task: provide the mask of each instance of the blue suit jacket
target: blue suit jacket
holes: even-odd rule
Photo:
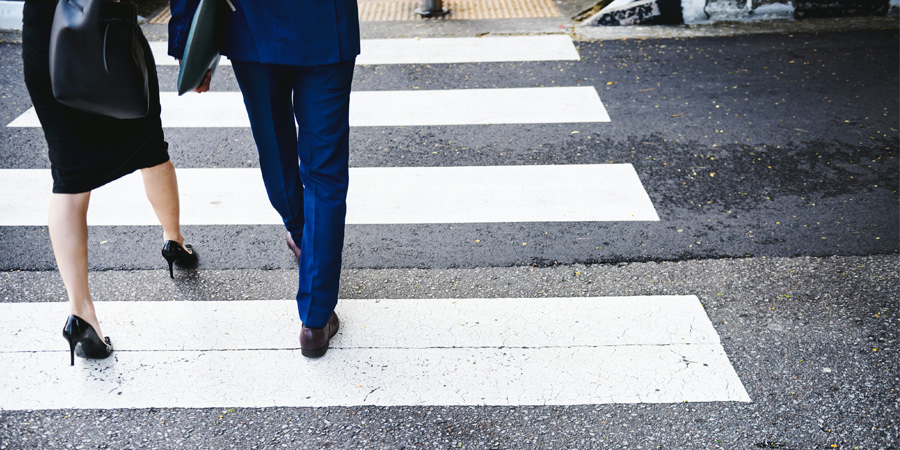
[[[360,53],[360,37],[357,4],[355,0],[230,0],[237,11],[232,11],[225,0],[217,0],[223,16],[223,29],[221,39],[221,53],[233,60],[292,65],[315,65],[330,64],[354,59]],[[183,53],[191,21],[200,0],[170,0],[172,16],[169,22],[169,54],[180,59]]]

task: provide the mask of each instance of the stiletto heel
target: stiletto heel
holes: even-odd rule
[[[198,257],[196,252],[191,245],[187,244],[183,245],[175,241],[169,240],[164,243],[162,251],[162,255],[168,264],[171,278],[174,278],[173,267],[173,263],[183,267],[196,265]]]
[[[92,359],[103,359],[109,357],[113,350],[110,339],[106,337],[102,340],[91,325],[86,321],[75,315],[70,315],[67,320],[62,333],[64,338],[68,341],[70,348],[70,365],[74,366],[74,357],[76,353],[81,357]]]
[[[70,352],[70,366],[74,366],[74,357],[75,347],[77,343],[73,340],[72,340],[68,337],[67,336],[67,340],[69,340]]]

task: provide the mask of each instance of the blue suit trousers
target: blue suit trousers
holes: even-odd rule
[[[305,326],[324,328],[337,305],[344,235],[348,183],[349,137],[349,101],[354,64],[354,60],[332,64],[305,66],[283,65],[233,60],[233,68],[242,93],[259,153],[261,171],[270,202],[280,214],[287,229],[301,249],[297,301],[300,318]]]

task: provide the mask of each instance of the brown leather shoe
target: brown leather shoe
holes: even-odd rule
[[[298,263],[300,260],[301,250],[294,241],[289,230],[286,234],[286,243],[290,250],[292,250]]]
[[[334,312],[325,327],[320,329],[303,326],[300,334],[301,354],[306,357],[315,358],[323,356],[328,349],[330,340],[337,332],[340,326],[340,321]]]

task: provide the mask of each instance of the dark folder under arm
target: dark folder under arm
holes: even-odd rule
[[[188,35],[181,63],[177,84],[178,94],[181,95],[200,86],[208,70],[215,71],[220,59],[219,44],[219,9],[218,0],[201,0],[194,15]]]

